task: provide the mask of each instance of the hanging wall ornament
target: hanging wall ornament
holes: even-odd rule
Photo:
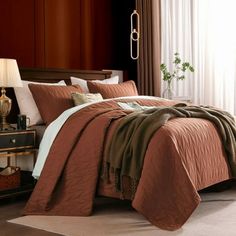
[[[140,24],[139,15],[137,11],[138,10],[134,10],[130,17],[131,26],[130,41],[130,55],[133,60],[137,60],[139,57],[139,48],[140,30]]]

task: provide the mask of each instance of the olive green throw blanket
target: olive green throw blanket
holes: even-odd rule
[[[105,178],[109,178],[109,171],[114,171],[115,175],[116,185],[117,190],[123,192],[122,181],[122,176],[128,176],[132,181],[132,198],[136,190],[136,187],[140,178],[144,160],[146,150],[150,140],[156,131],[169,120],[176,117],[189,118],[201,118],[206,119],[214,123],[217,128],[222,140],[232,172],[232,176],[236,177],[236,127],[234,119],[229,113],[211,107],[195,106],[185,106],[182,104],[178,104],[170,107],[157,107],[142,111],[137,111],[130,114],[123,118],[116,129],[111,139],[107,153],[105,153],[106,165]]]

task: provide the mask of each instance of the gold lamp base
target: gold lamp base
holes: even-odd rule
[[[1,90],[1,94],[2,94],[0,98],[0,130],[7,130],[12,129],[12,128],[8,122],[7,124],[6,118],[8,114],[9,114],[11,110],[12,100],[6,96],[6,93],[5,88],[2,88]]]

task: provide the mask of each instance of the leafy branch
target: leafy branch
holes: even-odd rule
[[[178,80],[184,80],[185,78],[185,72],[187,71],[194,72],[194,69],[192,65],[191,66],[189,62],[182,62],[181,57],[180,59],[179,53],[175,53],[174,55],[174,59],[173,63],[174,65],[174,69],[172,73],[169,71],[168,71],[167,67],[163,62],[160,66],[160,69],[163,75],[163,80],[168,82],[169,85],[171,82],[174,78]]]

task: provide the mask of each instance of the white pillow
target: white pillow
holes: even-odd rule
[[[89,90],[87,86],[87,81],[79,78],[73,77],[71,77],[70,76],[72,85],[76,85],[78,84],[82,89],[84,93],[89,93]],[[90,80],[91,82],[95,82],[105,84],[118,84],[119,80],[119,76],[115,76],[107,79],[101,80]]]
[[[30,118],[30,126],[43,123],[43,121],[40,114],[38,109],[31,92],[28,87],[29,82],[30,83],[35,84],[49,85],[53,85],[58,86],[58,85],[63,86],[65,85],[66,87],[66,82],[65,84],[64,80],[60,81],[57,83],[42,83],[27,81],[23,81],[22,79],[22,83],[23,87],[15,87],[14,89],[16,97],[20,111],[21,115],[22,114],[28,115],[26,116]]]

